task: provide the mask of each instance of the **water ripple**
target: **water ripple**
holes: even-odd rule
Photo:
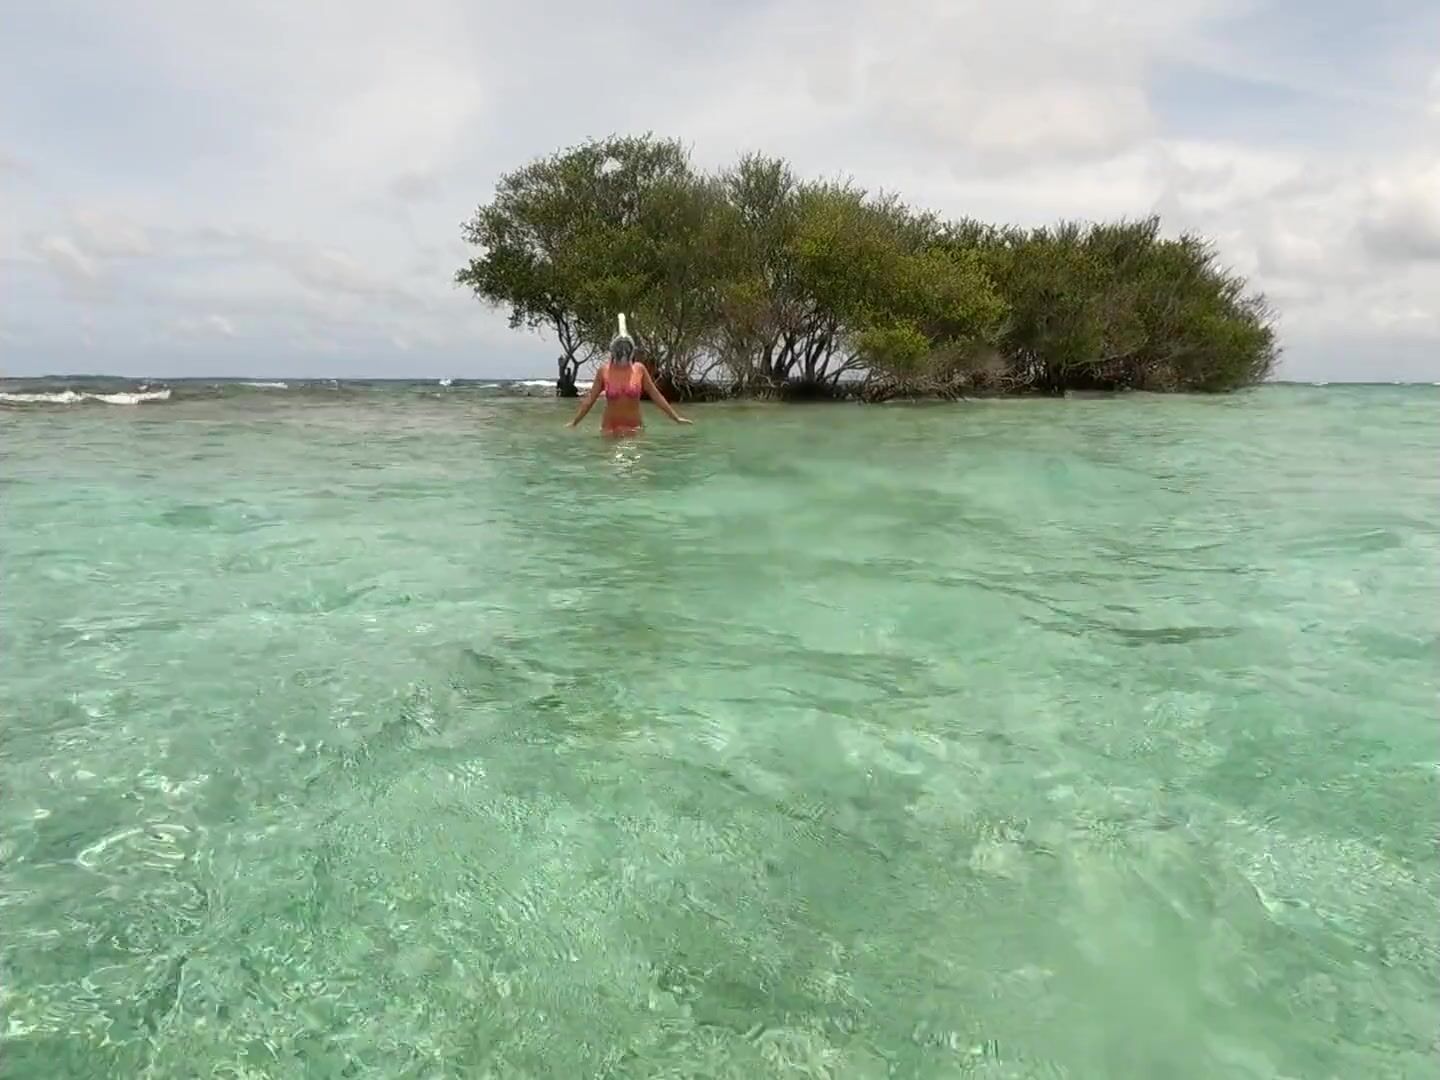
[[[1433,567],[1440,556],[1434,391],[1283,388],[1223,399],[1127,398],[884,409],[704,408],[694,429],[657,428],[623,446],[558,431],[564,405],[432,384],[423,391],[292,386],[174,397],[142,408],[19,406],[5,415],[0,776],[0,1048],[8,1076],[1255,1076],[1420,1076],[1434,1071],[1440,877]]]

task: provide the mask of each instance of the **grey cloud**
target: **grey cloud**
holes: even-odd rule
[[[67,285],[90,293],[101,281],[101,269],[97,260],[79,246],[71,237],[55,234],[47,234],[33,242],[33,250],[37,257]]]
[[[211,226],[191,230],[166,232],[163,253],[171,257],[232,259],[281,270],[297,284],[321,294],[352,298],[361,301],[380,301],[410,308],[425,308],[426,302],[392,276],[379,272],[349,253],[333,248],[322,248],[277,238],[265,233]]]
[[[175,320],[171,328],[175,335],[185,337],[213,337],[232,338],[237,336],[237,330],[231,319],[218,313],[211,313],[206,315],[195,317],[186,317]]]
[[[1368,250],[1381,262],[1392,263],[1419,262],[1440,262],[1440,188],[1427,197],[1419,193],[1386,208],[1383,212],[1364,223],[1362,233]]]
[[[380,299],[410,304],[419,303],[418,299],[401,287],[378,276],[352,257],[334,250],[310,250],[283,246],[272,249],[271,256],[291,272],[300,283],[323,292],[336,293],[363,299]]]
[[[400,173],[391,180],[389,189],[394,198],[402,202],[417,202],[433,199],[439,192],[441,185],[440,177],[433,171],[413,169]]]
[[[148,256],[153,253],[153,244],[148,231],[141,225],[125,217],[87,209],[74,215],[72,227],[78,242],[88,256],[106,259]]]

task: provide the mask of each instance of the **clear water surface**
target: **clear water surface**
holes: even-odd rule
[[[7,1078],[136,1077],[1430,1077],[1440,1074],[1440,743],[1436,726],[1440,389],[1276,387],[1220,399],[1146,397],[870,407],[714,406],[620,446],[561,428],[568,404],[432,386],[264,388],[146,400],[9,401],[0,418],[0,1063]]]

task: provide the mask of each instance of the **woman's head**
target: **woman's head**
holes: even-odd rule
[[[622,365],[630,364],[634,358],[635,348],[633,340],[627,336],[616,336],[610,344],[609,353],[611,362]]]
[[[625,315],[621,312],[617,317],[618,332],[610,343],[609,352],[610,358],[613,363],[624,365],[632,361],[635,350],[634,340],[629,336]]]

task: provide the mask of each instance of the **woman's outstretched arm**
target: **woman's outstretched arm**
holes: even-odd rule
[[[653,402],[671,419],[677,423],[691,425],[692,421],[679,415],[663,395],[654,381],[647,367],[641,366],[644,390]]]
[[[590,410],[603,391],[605,369],[603,365],[596,373],[591,383],[590,388],[583,399],[576,414],[567,426],[574,427],[580,423]]]

